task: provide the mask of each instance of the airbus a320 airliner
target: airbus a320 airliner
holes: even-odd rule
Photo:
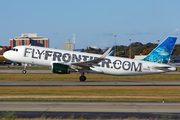
[[[53,73],[62,74],[67,74],[71,72],[69,71],[75,71],[81,73],[79,80],[85,82],[86,78],[83,73],[93,73],[113,75],[121,76],[140,75],[155,74],[167,72],[172,71],[176,71],[176,67],[169,64],[168,63],[169,59],[174,47],[175,43],[177,39],[176,37],[168,37],[168,38],[164,40],[161,44],[154,49],[148,56],[141,60],[111,56],[108,54],[112,51],[110,47],[103,55],[93,54],[82,52],[71,51],[54,49],[47,48],[34,46],[17,46],[15,47],[11,50],[7,51],[3,54],[6,59],[17,62],[25,64],[24,69],[22,73],[26,74],[26,70],[27,64],[31,64],[51,67]]]

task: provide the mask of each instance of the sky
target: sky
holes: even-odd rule
[[[38,33],[38,36],[42,36],[49,39],[50,48],[57,48],[62,49],[64,44],[67,40],[68,37],[72,42],[73,34],[77,35],[76,36],[76,40],[75,49],[80,49],[85,48],[88,46],[96,46],[99,48],[103,48],[111,47],[115,45],[115,39],[114,35],[116,35],[116,45],[129,45],[130,43],[129,39],[131,39],[131,42],[140,42],[144,44],[149,42],[154,43],[158,43],[157,40],[160,40],[161,42],[169,36],[173,36],[180,37],[180,0],[0,0],[0,45],[5,46],[9,46],[9,39],[17,37],[20,37],[22,33]],[[178,39],[177,41],[178,45],[180,43]]]

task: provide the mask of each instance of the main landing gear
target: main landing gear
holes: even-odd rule
[[[25,62],[24,66],[24,70],[22,72],[23,74],[27,74],[26,73],[27,64]]]
[[[83,82],[87,79],[86,78],[84,75],[84,72],[82,72],[80,77],[79,78],[80,81]]]

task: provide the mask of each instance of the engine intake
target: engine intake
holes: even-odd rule
[[[57,63],[53,63],[52,66],[52,71],[53,73],[62,74],[69,74],[70,73],[70,69],[68,65],[65,65]]]

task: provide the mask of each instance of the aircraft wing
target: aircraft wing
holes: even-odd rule
[[[69,64],[69,66],[73,69],[77,69],[78,70],[83,69],[90,70],[90,67],[96,66],[100,66],[97,64],[106,58],[105,57],[109,55],[109,51],[110,52],[112,48],[109,48],[102,56],[96,59],[89,61],[82,62],[74,63]]]

